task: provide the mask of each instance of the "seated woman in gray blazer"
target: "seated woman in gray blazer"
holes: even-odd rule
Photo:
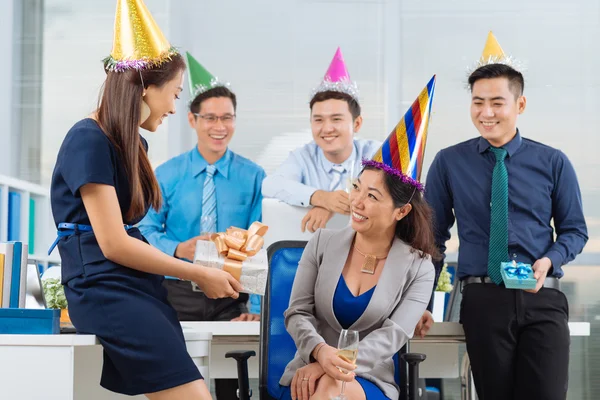
[[[294,358],[288,365],[279,383],[284,387],[281,398],[303,399],[329,399],[340,394],[341,381],[347,381],[345,394],[348,399],[398,399],[399,389],[394,380],[395,375],[393,357],[411,337],[430,300],[434,279],[434,269],[431,258],[437,256],[431,220],[431,210],[422,197],[422,187],[419,182],[402,173],[400,167],[371,160],[363,162],[365,168],[355,183],[350,194],[352,225],[339,231],[318,230],[306,246],[295,276],[289,307],[284,314],[286,327],[298,349]],[[336,356],[338,337],[342,329],[351,329],[359,332],[360,340],[356,367]],[[351,371],[348,375],[340,372],[339,368]]]

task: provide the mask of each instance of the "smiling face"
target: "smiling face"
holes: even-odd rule
[[[181,71],[172,79],[168,81],[162,86],[150,85],[145,89],[145,96],[143,96],[143,100],[148,106],[150,110],[150,115],[140,125],[142,128],[152,132],[156,131],[158,127],[169,114],[175,114],[176,110],[175,103],[183,89],[183,83],[184,71]]]
[[[487,79],[479,79],[472,85],[471,118],[473,123],[481,135],[494,147],[500,147],[506,144],[515,136],[516,132],[517,116],[525,110],[526,100],[524,96],[518,96],[511,90],[508,79],[504,77]]]
[[[232,100],[228,97],[210,97],[201,102],[197,113],[188,112],[188,118],[189,124],[197,133],[199,152],[206,158],[220,158],[226,151],[235,131],[235,109]]]
[[[328,100],[316,102],[312,107],[311,114],[311,128],[314,141],[322,150],[329,161],[336,163],[343,163],[352,153],[354,132],[357,132],[362,124],[362,119],[361,115],[354,119],[349,109],[348,101],[335,99],[328,99]]]
[[[394,231],[397,223],[411,211],[411,205],[407,204],[397,208],[384,180],[384,172],[380,170],[372,170],[366,169],[356,180],[350,193],[352,226],[355,231],[360,233],[371,234],[382,232]]]

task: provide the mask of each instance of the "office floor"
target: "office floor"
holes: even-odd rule
[[[444,382],[444,391],[445,393],[444,400],[461,400],[460,391],[460,379],[445,379]],[[250,384],[253,394],[252,398],[256,400],[259,399],[259,383],[258,379],[250,379]],[[217,400],[216,396],[214,392],[214,380],[211,380],[211,394],[213,399]]]
[[[253,395],[252,398],[256,400],[259,399],[259,380],[257,379],[249,379],[250,386],[252,390]],[[211,394],[214,400],[217,400],[215,392],[214,393],[215,384],[213,379],[211,379],[211,387],[210,385],[211,390]]]

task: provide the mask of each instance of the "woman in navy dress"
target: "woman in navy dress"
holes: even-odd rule
[[[181,326],[162,286],[163,276],[168,275],[196,282],[210,298],[237,297],[241,286],[228,273],[215,269],[201,267],[169,256],[150,246],[137,228],[131,227],[142,219],[150,206],[158,209],[161,204],[160,190],[147,155],[147,142],[139,135],[139,127],[154,132],[167,116],[175,113],[175,101],[182,90],[185,63],[180,55],[169,47],[161,59],[138,68],[127,68],[128,64],[109,60],[105,65],[107,76],[97,112],[73,125],[67,134],[59,151],[51,183],[51,202],[54,219],[59,230],[58,247],[62,262],[62,278],[71,319],[79,334],[96,334],[104,349],[104,362],[100,384],[108,390],[129,395],[145,394],[151,400],[176,399],[209,399],[210,394],[202,377],[187,351]],[[118,6],[123,14],[131,3],[137,3],[129,9],[139,12],[142,1],[123,1]]]

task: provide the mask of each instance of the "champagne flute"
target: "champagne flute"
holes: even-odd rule
[[[358,331],[343,329],[340,333],[338,344],[338,351],[337,353],[338,357],[347,362],[355,364],[357,359],[359,342],[359,335]],[[344,394],[345,386],[345,381],[342,381],[342,385],[340,393],[334,400],[347,400],[347,398]],[[346,374],[350,372],[348,371],[340,369],[340,371]]]
[[[348,197],[350,200],[350,194],[353,189],[353,185],[355,181],[356,177],[354,175],[355,168],[354,161],[350,166],[350,170],[347,172],[345,190],[347,194],[348,192]],[[350,214],[348,221],[348,226],[352,225],[352,217]]]
[[[214,225],[215,221],[213,216],[207,215],[202,215],[200,223],[200,236],[206,236],[210,237],[211,234],[216,232],[211,232],[210,230]],[[196,283],[192,281],[191,283],[192,287],[192,291],[197,292],[203,292],[200,288]],[[205,239],[208,240],[210,239]]]
[[[345,190],[349,195],[351,191],[352,191],[355,178],[354,171],[355,170],[354,161],[350,166],[350,168],[348,172],[347,170],[346,181]]]
[[[200,234],[201,236],[206,235],[210,235],[216,232],[213,232],[207,229],[214,227],[214,217],[210,215],[203,215],[201,216],[200,227]]]

